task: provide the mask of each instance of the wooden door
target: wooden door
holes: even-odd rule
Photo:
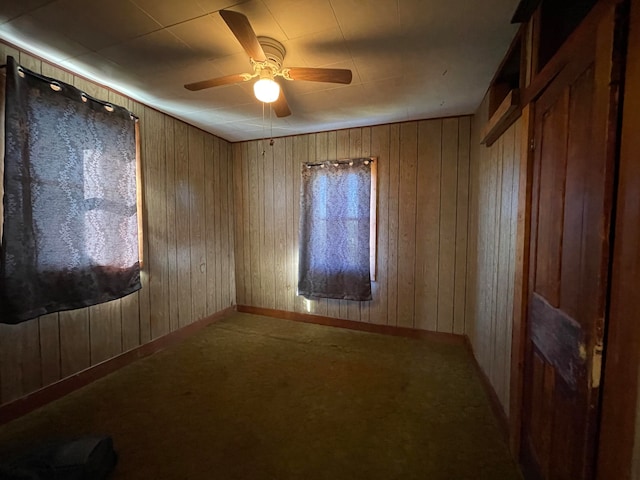
[[[532,479],[582,480],[593,478],[604,331],[607,308],[610,226],[612,211],[616,147],[618,63],[614,54],[617,48],[615,35],[616,7],[611,6],[591,29],[582,29],[568,62],[535,101],[534,155],[531,226],[529,300],[525,349],[521,457],[526,477]]]

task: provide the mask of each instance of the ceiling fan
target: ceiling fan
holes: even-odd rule
[[[228,10],[220,10],[220,15],[249,56],[254,73],[246,73],[234,74],[183,85],[187,90],[196,91],[213,87],[245,82],[257,77],[259,78],[254,85],[254,92],[258,100],[272,104],[277,117],[285,117],[291,114],[289,106],[280,85],[275,81],[275,77],[281,77],[287,80],[300,80],[346,84],[350,84],[352,79],[352,70],[345,69],[294,67],[283,68],[283,61],[285,54],[285,49],[281,43],[271,38],[265,37],[257,37],[246,16],[240,13]]]

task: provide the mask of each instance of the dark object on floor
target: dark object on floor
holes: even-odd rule
[[[60,441],[47,443],[30,451],[13,462],[9,465],[0,466],[0,480],[105,480],[117,465],[117,454],[114,449],[111,437],[107,436],[88,436],[68,441]]]

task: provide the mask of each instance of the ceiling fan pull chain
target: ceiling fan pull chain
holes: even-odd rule
[[[264,157],[266,152],[265,145],[266,136],[265,133],[265,104],[266,103],[262,102],[262,127],[263,132],[261,141],[262,151],[262,156]]]
[[[274,142],[273,135],[273,109],[270,104],[270,140],[269,145],[272,146],[273,146]]]

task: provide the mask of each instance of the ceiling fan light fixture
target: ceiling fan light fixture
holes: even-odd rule
[[[257,99],[265,103],[271,103],[277,100],[279,96],[280,92],[280,88],[279,84],[272,79],[263,77],[256,81],[254,85],[254,93]]]

